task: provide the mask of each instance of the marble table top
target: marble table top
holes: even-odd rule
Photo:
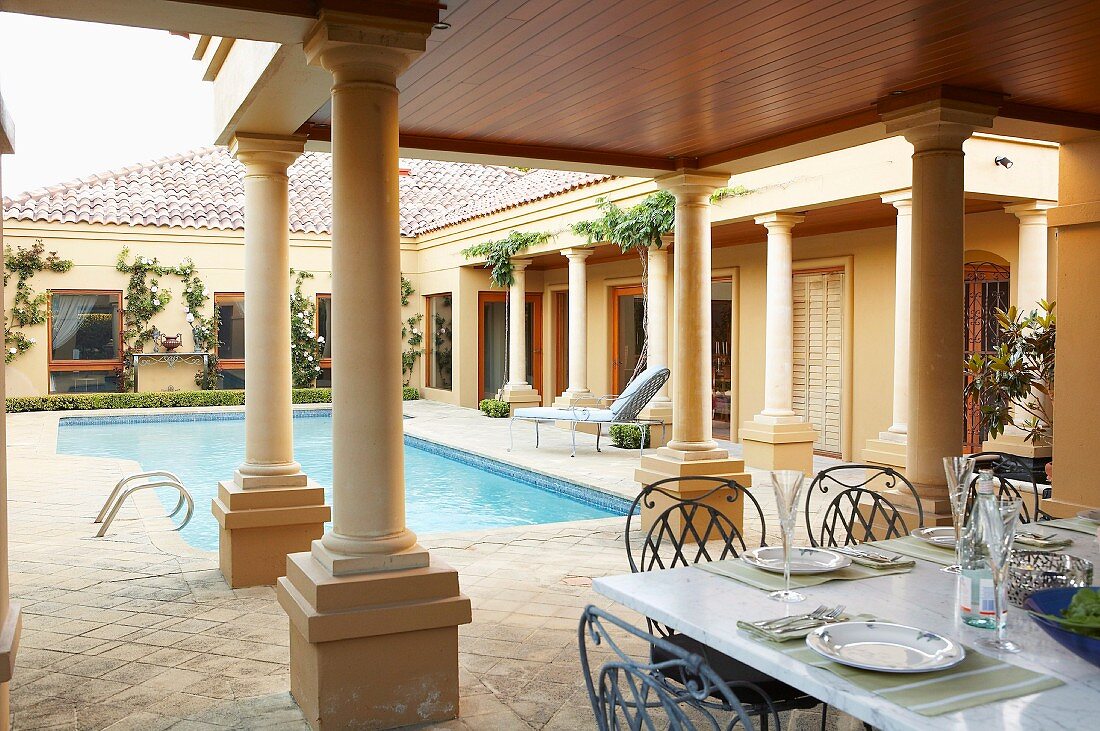
[[[1020,609],[1010,608],[1008,635],[1024,647],[1020,655],[992,655],[999,659],[1062,679],[1066,685],[1040,693],[933,717],[922,716],[860,689],[826,669],[810,667],[752,639],[734,627],[739,618],[751,621],[807,612],[821,604],[844,604],[848,613],[870,613],[880,618],[929,630],[960,640],[972,649],[976,640],[991,633],[963,624],[957,611],[957,577],[940,571],[941,566],[918,560],[913,572],[855,581],[838,581],[799,590],[808,600],[789,606],[769,599],[765,592],[693,567],[607,577],[594,580],[594,588],[601,594],[746,663],[882,730],[965,729],[1025,729],[1029,731],[1098,728],[1100,709],[1100,669],[1070,653],[1052,639]],[[1086,534],[1043,528],[1073,538],[1075,543],[1064,551],[1091,560],[1100,572],[1100,556],[1096,539]]]

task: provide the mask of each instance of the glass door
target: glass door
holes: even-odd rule
[[[732,293],[732,280],[713,280],[711,299],[712,321],[712,429],[715,437],[729,439],[731,435],[732,409],[732,366],[735,355],[732,351],[732,314],[733,310]]]
[[[613,315],[612,374],[613,393],[620,394],[629,382],[641,358],[645,342],[644,297],[641,286],[615,287],[612,292]]]
[[[506,360],[507,348],[506,321],[507,302],[505,292],[479,292],[479,399],[493,398],[507,380]],[[526,381],[541,394],[542,368],[542,339],[541,294],[526,294]]]

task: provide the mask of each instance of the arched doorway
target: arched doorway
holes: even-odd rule
[[[996,320],[996,310],[1007,310],[1010,304],[1010,270],[1007,262],[982,260],[965,262],[964,267],[965,306],[964,311],[964,354],[967,359],[977,353],[985,355],[991,354],[1000,341],[1000,332]],[[981,426],[979,405],[970,398],[964,403],[963,426],[964,439],[963,453],[980,452],[987,433]]]

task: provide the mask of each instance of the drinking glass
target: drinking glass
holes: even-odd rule
[[[778,601],[788,603],[800,602],[806,599],[804,595],[790,589],[790,553],[796,518],[798,501],[804,482],[804,473],[796,470],[781,470],[770,472],[775,495],[782,537],[784,564],[784,589],[771,592],[767,596]]]
[[[944,457],[943,460],[946,476],[955,537],[955,552],[956,560],[955,564],[945,567],[941,571],[958,574],[961,570],[961,537],[970,482],[975,468],[975,459],[968,457]]]
[[[993,577],[996,626],[996,637],[980,639],[979,644],[997,651],[1013,653],[1020,652],[1021,646],[1007,638],[1007,612],[1008,608],[1007,587],[1007,578],[1010,565],[1009,559],[1011,554],[1022,500],[995,500],[992,510],[979,516],[984,521],[982,526],[988,549],[988,561]]]

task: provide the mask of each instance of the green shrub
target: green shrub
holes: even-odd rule
[[[610,428],[609,432],[612,440],[612,445],[618,447],[625,449],[639,449],[639,439],[644,438],[644,446],[648,447],[650,442],[649,426],[630,424],[613,424]]]
[[[6,398],[6,408],[8,413],[40,411],[60,411],[137,408],[160,408],[243,405],[244,401],[244,390],[208,390],[204,391],[183,391],[128,393],[55,394],[44,396]],[[310,389],[294,389],[293,402],[297,404],[331,403],[331,389],[314,388]]]
[[[508,403],[497,399],[483,399],[479,404],[479,409],[487,416],[491,418],[505,418],[509,416],[510,409]]]
[[[402,401],[414,401],[420,399],[420,393],[418,387],[408,386],[403,386],[402,393]]]

